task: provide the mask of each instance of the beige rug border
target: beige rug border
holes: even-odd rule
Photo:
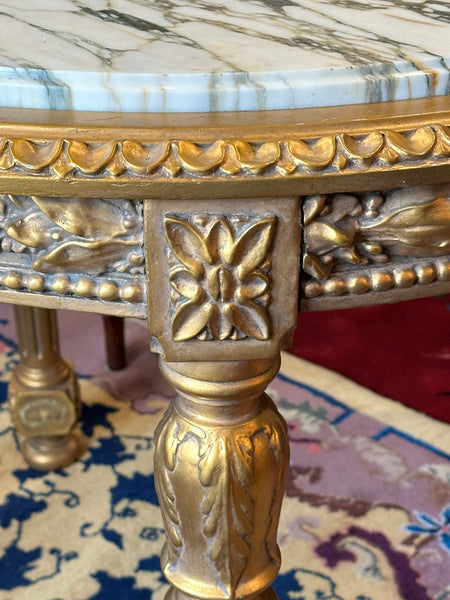
[[[282,351],[282,357],[280,373],[311,386],[322,390],[355,410],[392,426],[435,447],[443,452],[450,453],[450,425],[436,420],[411,409],[396,401],[382,396],[356,383],[337,373]]]

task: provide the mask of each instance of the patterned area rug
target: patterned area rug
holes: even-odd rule
[[[292,456],[279,533],[283,562],[275,587],[281,600],[450,600],[450,427],[375,394],[334,373],[285,354],[282,369],[269,390],[288,422]],[[145,325],[131,320],[127,322],[129,365],[123,372],[108,374],[103,369],[101,322],[92,315],[63,315],[64,347],[83,376],[81,384],[84,403],[82,430],[89,447],[79,462],[59,472],[42,474],[27,468],[20,455],[5,400],[7,381],[17,356],[10,311],[2,308],[0,330],[0,600],[162,600],[167,587],[159,568],[159,556],[163,542],[162,523],[152,480],[153,431],[169,402],[170,390],[158,373],[156,359],[148,355]]]

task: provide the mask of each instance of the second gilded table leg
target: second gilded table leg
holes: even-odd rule
[[[80,450],[78,441],[72,432],[80,413],[80,404],[77,380],[70,363],[60,357],[56,314],[53,310],[20,306],[15,306],[15,314],[18,337],[20,360],[13,373],[8,392],[13,422],[22,439],[21,446],[24,457],[31,466],[40,470],[51,470],[61,468],[73,462],[78,457]]]

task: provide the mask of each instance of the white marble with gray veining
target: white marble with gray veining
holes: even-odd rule
[[[86,0],[0,0],[0,106],[12,107],[120,111],[215,111],[293,108],[361,103],[442,95],[450,95],[450,2],[446,0]]]

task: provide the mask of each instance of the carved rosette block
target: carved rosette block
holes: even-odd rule
[[[161,354],[161,371],[179,393],[158,429],[155,453],[155,481],[168,537],[162,557],[163,572],[173,585],[166,600],[197,598],[216,600],[251,597],[274,598],[274,593],[268,589],[279,569],[281,555],[275,542],[289,452],[285,423],[264,391],[278,371],[280,347],[288,343],[297,319],[297,299],[300,253],[299,199],[293,198],[178,202],[154,200],[145,204],[149,323],[153,349]]]
[[[279,570],[280,554],[276,541],[276,535],[289,453],[286,425],[271,401],[262,391],[278,370],[278,362],[271,359],[241,362],[199,364],[196,369],[191,363],[163,363],[162,369],[169,381],[178,387],[179,394],[161,423],[157,432],[155,460],[155,482],[162,509],[167,538],[162,557],[163,571],[169,581],[185,594],[196,597],[214,599],[242,598],[261,592],[270,585]],[[232,381],[206,381],[216,378],[221,365]],[[200,387],[204,396],[200,399],[192,395]]]
[[[149,325],[154,350],[163,354],[166,360],[202,360],[249,359],[276,355],[280,347],[287,344],[296,322],[300,242],[300,224],[298,200],[294,198],[271,199],[237,199],[218,201],[181,201],[153,200],[145,204],[146,244]]]

